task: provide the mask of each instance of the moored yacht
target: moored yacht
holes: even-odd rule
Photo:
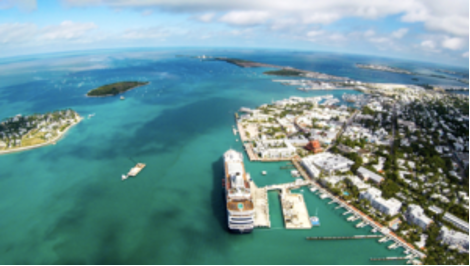
[[[231,149],[224,154],[225,170],[225,191],[227,206],[228,227],[231,231],[239,233],[251,233],[254,227],[254,206],[250,189],[250,184],[245,171],[243,161],[243,156],[241,153]]]

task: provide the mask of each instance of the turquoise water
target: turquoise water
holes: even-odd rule
[[[284,230],[279,200],[275,191],[268,194],[273,230],[259,229],[248,235],[233,235],[227,232],[224,200],[221,182],[223,174],[222,154],[229,148],[243,150],[230,129],[234,122],[234,112],[242,106],[252,107],[291,96],[316,96],[324,92],[303,92],[272,82],[270,78],[261,74],[264,69],[244,69],[222,62],[203,62],[193,59],[173,57],[181,51],[140,51],[100,52],[0,61],[0,119],[20,113],[24,115],[70,107],[86,118],[68,132],[66,137],[55,145],[0,157],[0,258],[2,264],[370,264],[369,257],[402,255],[402,250],[391,251],[375,240],[308,242],[305,236],[369,234],[370,228],[357,229],[342,216],[342,210],[334,210],[335,204],[329,205],[304,188],[309,213],[313,215],[317,209],[322,223],[321,227],[300,231]],[[265,57],[276,63],[304,65],[308,69],[325,63],[333,73],[335,61],[340,73],[347,72],[359,76],[363,73],[347,66],[354,60],[321,55],[300,60],[298,55],[261,53],[205,50],[191,54],[214,54],[245,58]],[[99,85],[129,79],[151,81],[150,85],[127,92],[123,102],[116,97],[104,98],[88,98],[84,96],[87,91]],[[286,163],[246,163],[247,169],[259,186],[275,183],[293,181],[289,170],[278,169]],[[121,182],[121,176],[134,166],[134,161],[146,163],[147,167],[136,177]],[[377,82],[390,79],[389,73],[384,75],[370,78]],[[343,90],[330,93],[341,97]],[[267,176],[260,175],[263,170],[268,172]],[[87,114],[96,114],[88,119]]]

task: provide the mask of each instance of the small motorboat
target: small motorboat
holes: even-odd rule
[[[122,180],[125,180],[129,177],[126,175],[122,175],[121,179],[122,177]]]
[[[120,100],[124,100],[125,98],[126,97],[122,96],[121,95]]]
[[[262,171],[262,175],[266,175],[268,173],[266,171]]]

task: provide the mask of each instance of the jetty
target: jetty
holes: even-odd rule
[[[370,258],[370,261],[384,261],[401,260],[408,260],[413,258],[412,256],[410,257],[411,256],[408,256],[404,257],[388,257],[374,258]]]
[[[349,240],[368,239],[379,238],[383,236],[381,235],[358,235],[354,236],[328,236],[310,237],[306,237],[307,240]]]
[[[269,185],[265,187],[266,191],[278,190],[281,202],[283,217],[286,230],[287,229],[310,229],[312,226],[309,217],[308,211],[302,194],[290,193],[290,190],[298,188],[309,185],[310,183],[301,179],[297,179],[295,182],[276,185]]]
[[[269,203],[267,193],[267,188],[258,188],[254,182],[250,180],[250,185],[255,212],[254,223],[254,227],[265,228],[269,228],[271,227],[269,211]]]
[[[131,169],[127,174],[122,176],[122,180],[124,180],[128,178],[129,177],[134,177],[138,175],[142,170],[144,167],[145,169],[146,164],[141,163],[137,163],[135,167],[131,168]]]

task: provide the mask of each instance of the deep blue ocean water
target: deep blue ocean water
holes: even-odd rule
[[[258,229],[249,235],[233,235],[227,232],[224,202],[221,182],[223,175],[222,155],[229,147],[242,151],[242,147],[231,131],[235,113],[241,106],[254,107],[291,96],[317,96],[325,92],[304,92],[271,81],[272,77],[261,74],[267,69],[244,69],[221,61],[206,61],[174,56],[178,54],[227,56],[318,71],[368,82],[414,83],[410,76],[354,68],[355,63],[382,63],[415,69],[434,69],[434,65],[348,55],[303,52],[234,50],[135,50],[83,52],[0,59],[0,120],[18,114],[41,113],[70,107],[86,118],[55,145],[0,157],[0,264],[370,264],[369,258],[400,255],[402,250],[388,250],[386,244],[380,244],[375,240],[308,242],[304,237],[314,236],[370,234],[369,227],[357,229],[342,216],[343,210],[334,210],[335,204],[331,205],[304,189],[309,213],[318,212],[323,226],[309,230],[284,230],[277,193],[269,194],[272,229]],[[259,186],[293,180],[288,171],[279,169],[284,163],[254,163],[246,161],[247,170]],[[126,92],[124,102],[117,97],[99,98],[85,98],[86,91],[104,84],[126,80],[151,81],[149,85]],[[148,164],[138,177],[122,182],[120,177],[134,166],[134,160]],[[420,82],[458,85],[451,81],[424,77]],[[326,92],[340,98],[345,91]],[[264,170],[269,172],[265,177],[259,173]]]

